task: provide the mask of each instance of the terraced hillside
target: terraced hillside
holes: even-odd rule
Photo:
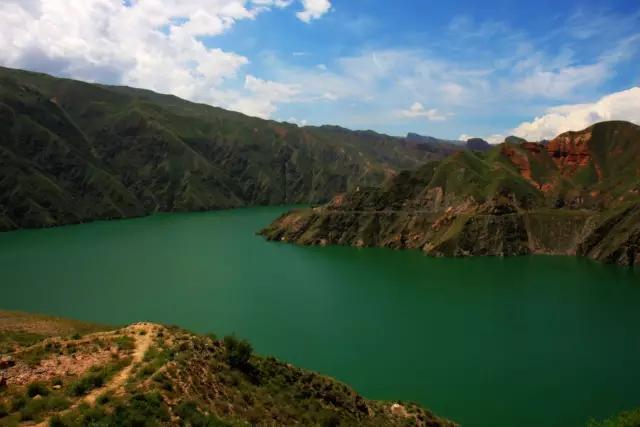
[[[264,120],[143,90],[86,83],[0,67],[0,230],[50,226],[100,219],[133,217],[160,211],[194,211],[238,207],[250,205],[312,203],[327,201],[336,194],[362,186],[379,185],[399,170],[414,168],[430,159],[440,158],[452,148],[437,144],[420,144],[371,132],[358,132],[330,126],[300,128],[295,125]]]
[[[441,161],[429,162],[416,171],[401,173],[381,187],[363,188],[337,196],[329,203],[317,208],[295,211],[281,217],[262,232],[268,239],[306,244],[333,244],[420,249],[435,256],[551,254],[582,255],[606,262],[628,265],[640,265],[640,127],[627,122],[603,122],[579,132],[567,132],[546,144],[523,142],[502,144],[485,153],[461,151]]]
[[[413,404],[400,402],[384,402],[367,400],[345,385],[334,380],[271,358],[254,355],[250,345],[233,337],[199,336],[177,328],[148,323],[140,323],[117,329],[48,317],[0,311],[0,344],[3,348],[0,364],[0,426],[32,425],[53,427],[98,425],[111,426],[232,426],[248,425],[267,426],[279,425],[374,426],[456,426]]]

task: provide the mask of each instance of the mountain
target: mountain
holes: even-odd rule
[[[412,403],[367,400],[345,385],[331,378],[298,368],[270,357],[253,355],[251,345],[232,336],[219,339],[212,335],[202,336],[178,328],[149,323],[139,323],[118,329],[45,316],[0,311],[0,425],[46,425],[58,427],[107,426],[187,426],[198,427],[299,425],[320,426],[406,426],[453,427],[457,426]]]
[[[451,154],[461,149],[466,149],[474,151],[488,151],[492,146],[486,141],[480,138],[471,138],[466,141],[454,140],[445,140],[429,136],[425,136],[414,133],[408,133],[405,139],[410,142],[414,142],[420,144],[424,144],[436,148],[440,148],[444,153]]]
[[[413,142],[421,144],[428,144],[436,146],[448,145],[451,146],[464,146],[466,142],[457,140],[449,140],[441,139],[430,136],[425,136],[415,133],[409,132],[405,139],[410,142]]]
[[[511,135],[511,136],[506,137],[504,142],[510,144],[521,144],[526,143],[528,142],[524,139],[523,138]]]
[[[468,139],[465,145],[467,149],[474,151],[487,151],[491,149],[492,147],[490,143],[480,138],[472,138]]]
[[[194,211],[271,204],[317,203],[327,201],[335,194],[363,186],[379,185],[401,169],[415,168],[427,160],[441,158],[449,151],[436,146],[427,146],[369,131],[359,132],[331,126],[299,128],[295,125],[261,119],[144,90],[86,83],[0,67],[0,230],[30,227],[45,227],[100,219],[134,217],[160,211]]]
[[[402,172],[379,187],[364,187],[336,196],[329,204],[311,209],[298,210],[282,216],[262,232],[268,239],[306,244],[333,244],[420,249],[431,255],[442,256],[552,254],[581,255],[605,262],[630,265],[640,265],[640,127],[627,122],[602,122],[581,131],[564,133],[546,144],[523,142],[501,144],[486,152],[460,151],[441,161],[430,161],[414,172]]]

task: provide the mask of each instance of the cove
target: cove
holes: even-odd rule
[[[165,214],[133,220],[102,222],[43,230],[25,230],[0,234],[0,308],[44,313],[113,324],[147,320],[178,325],[199,332],[233,333],[249,339],[259,351],[343,380],[368,398],[413,400],[465,426],[583,426],[590,417],[602,418],[640,405],[640,333],[640,273],[570,257],[432,259],[418,252],[337,247],[311,248],[267,242],[254,233],[287,209],[280,206],[194,214]]]

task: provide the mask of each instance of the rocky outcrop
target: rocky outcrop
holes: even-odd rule
[[[579,132],[567,132],[550,141],[546,148],[549,154],[554,161],[558,168],[562,170],[563,175],[573,175],[579,168],[588,166],[592,160],[589,144],[592,137],[592,131],[589,129]]]
[[[440,162],[432,162],[412,173],[401,173],[381,188],[369,188],[341,195],[325,206],[291,212],[281,217],[262,232],[268,239],[310,245],[338,244],[342,245],[418,249],[434,256],[504,256],[530,254],[583,255],[599,261],[628,266],[640,265],[640,185],[640,127],[629,123],[611,122],[596,125],[584,131],[563,134],[546,145],[536,143],[502,144],[486,155],[461,151]],[[588,174],[595,163],[607,166],[617,165],[618,174]]]

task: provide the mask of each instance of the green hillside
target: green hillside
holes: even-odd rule
[[[378,185],[401,169],[411,169],[430,159],[440,158],[451,148],[416,143],[371,132],[358,132],[330,126],[300,128],[292,124],[269,121],[144,90],[91,84],[0,67],[0,230],[28,227],[51,226],[97,219],[132,217],[160,211],[196,211],[253,205],[327,202],[334,194],[361,186]]]
[[[434,256],[519,255],[530,253],[584,255],[598,260],[625,265],[640,265],[640,127],[627,122],[603,122],[581,131],[562,134],[547,144],[523,142],[502,144],[485,153],[466,151],[458,152],[441,161],[433,161],[412,172],[402,172],[380,187],[358,189],[338,196],[323,207],[293,212],[279,219],[262,232],[268,239],[308,244],[337,244],[420,249]]]

